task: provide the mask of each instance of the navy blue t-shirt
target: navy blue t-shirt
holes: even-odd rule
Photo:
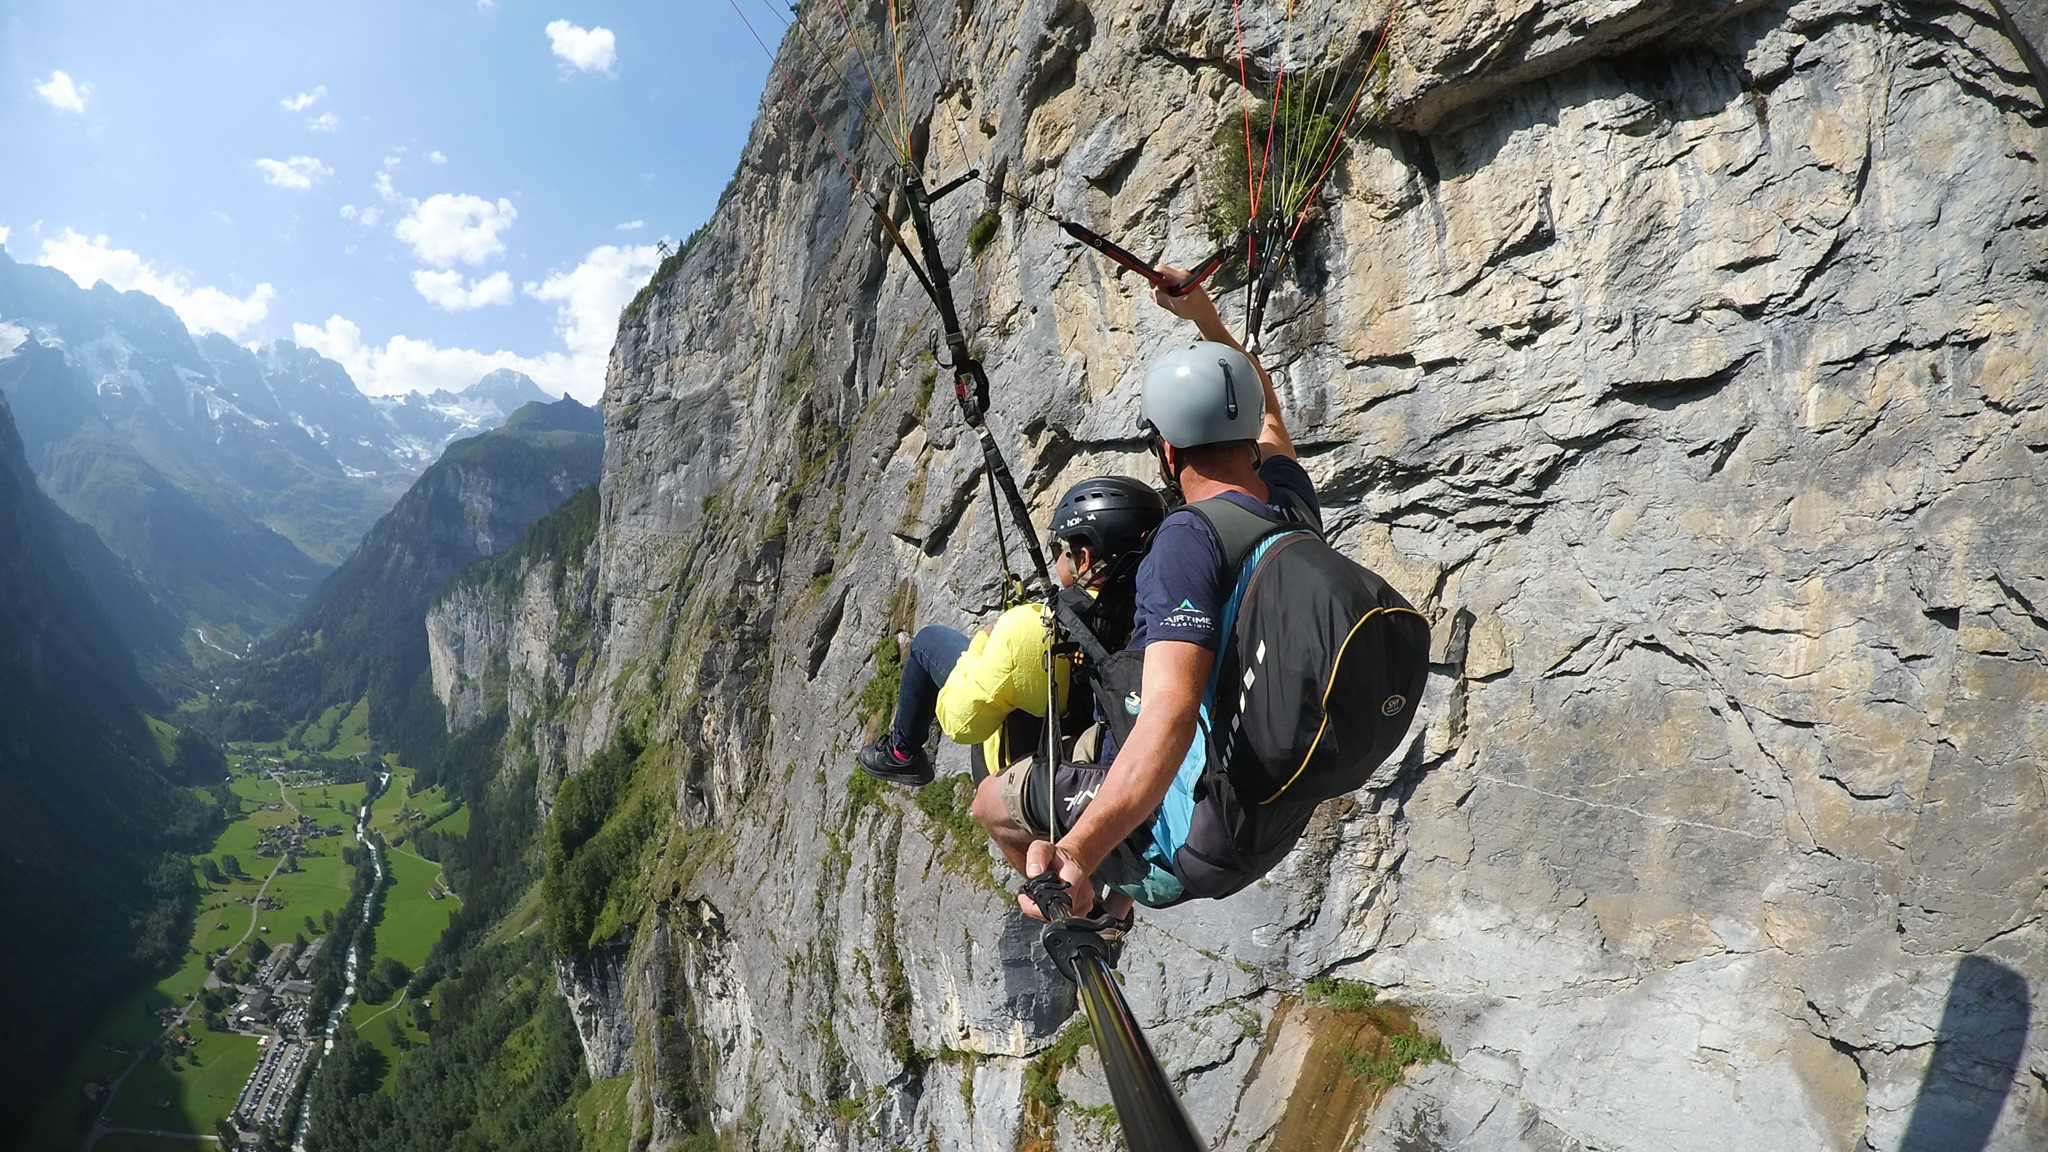
[[[1214,653],[1221,649],[1221,616],[1231,592],[1220,547],[1206,520],[1185,507],[1168,515],[1159,527],[1136,574],[1136,609],[1129,647],[1140,650],[1155,639],[1193,642]],[[1274,522],[1294,519],[1280,490],[1294,493],[1319,514],[1320,504],[1311,479],[1295,459],[1275,455],[1260,462],[1259,474],[1277,503],[1267,504],[1237,490],[1224,493],[1223,497]]]

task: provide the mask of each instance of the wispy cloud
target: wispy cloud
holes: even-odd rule
[[[427,158],[431,164],[438,166],[443,165],[447,162],[447,157],[437,149],[428,153]]]
[[[508,198],[493,202],[473,195],[441,193],[409,206],[407,214],[396,223],[394,231],[397,238],[411,246],[418,259],[437,268],[447,268],[457,263],[480,264],[505,250],[499,235],[512,225],[518,213]]]
[[[317,159],[309,156],[295,156],[287,160],[261,159],[254,161],[254,166],[264,173],[265,182],[277,187],[298,191],[308,190],[316,183],[332,175],[332,170]]]
[[[642,229],[645,225],[645,220],[636,219],[616,225],[616,230],[623,232],[630,232]]]
[[[309,130],[322,133],[332,133],[338,130],[341,124],[341,120],[332,110],[324,112],[308,121],[307,126]]]
[[[69,228],[43,241],[40,262],[64,272],[82,287],[89,288],[102,280],[118,290],[138,290],[153,296],[174,310],[189,328],[202,332],[219,332],[236,339],[264,320],[276,292],[268,282],[260,284],[242,298],[212,286],[193,287],[185,273],[161,270],[135,252],[111,246],[105,234],[88,237]]]
[[[381,219],[383,214],[382,209],[375,206],[361,207],[351,204],[344,204],[338,213],[344,220],[365,229],[374,228]]]
[[[64,71],[56,70],[48,80],[34,85],[34,90],[44,102],[57,109],[76,114],[84,114],[92,88],[90,83],[76,82]]]
[[[322,98],[326,93],[325,85],[320,85],[310,92],[303,92],[291,97],[281,99],[280,104],[287,111],[296,113],[303,111]]]
[[[546,24],[545,30],[555,55],[580,71],[611,73],[616,63],[616,42],[614,34],[608,29],[601,27],[585,29],[563,18]]]
[[[443,271],[415,270],[411,276],[417,292],[431,304],[448,311],[465,311],[512,303],[515,294],[512,280],[506,272],[500,271],[474,281],[467,281],[461,273],[451,270]]]

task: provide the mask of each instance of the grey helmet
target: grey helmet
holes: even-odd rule
[[[1179,448],[1259,438],[1264,418],[1264,385],[1248,357],[1236,348],[1217,342],[1195,341],[1168,349],[1150,362],[1144,379],[1141,411],[1143,419],[1169,444]]]

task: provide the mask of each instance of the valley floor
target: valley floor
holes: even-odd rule
[[[237,1024],[247,988],[285,986],[289,970],[263,971],[254,954],[299,940],[321,942],[350,899],[353,870],[343,852],[356,847],[353,828],[369,784],[330,782],[317,769],[318,760],[275,745],[236,745],[230,749],[231,787],[240,809],[207,852],[190,860],[200,895],[190,941],[181,966],[123,998],[71,1052],[64,1072],[22,1146],[35,1149],[174,1150],[211,1146],[220,1124],[233,1114],[266,1046],[317,1033],[322,1022],[304,1020],[304,997],[280,995],[266,1018]],[[389,959],[415,971],[461,904],[438,864],[422,854],[414,838],[426,827],[445,838],[466,833],[469,812],[432,788],[413,791],[414,771],[389,762],[390,782],[372,806],[368,827],[385,841],[392,882],[384,897],[368,973]],[[409,1049],[425,1041],[401,983],[379,1003],[352,1003],[346,1018],[397,1067]]]

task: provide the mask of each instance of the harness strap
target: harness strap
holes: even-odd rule
[[[1085,675],[1090,691],[1105,719],[1115,716],[1122,704],[1108,688],[1103,675],[1111,655],[1081,611],[1082,603],[1092,604],[1084,590],[1070,588],[1062,591],[1055,604],[1055,619],[1060,633],[1077,646],[1087,661]]]
[[[977,436],[992,482],[1000,493],[1010,515],[1015,518],[1041,587],[1049,592],[1055,585],[1049,566],[1035,536],[1028,508],[984,418],[989,402],[990,389],[985,370],[968,348],[951,289],[949,275],[941,258],[929,214],[930,197],[913,168],[903,168],[902,185],[914,230],[924,258],[920,281],[938,312],[954,378],[955,394],[965,420]],[[891,226],[892,238],[909,257],[907,242]]]
[[[1213,712],[1218,688],[1229,655],[1234,647],[1234,624],[1251,575],[1269,547],[1283,537],[1305,532],[1322,537],[1321,520],[1300,496],[1287,489],[1279,489],[1294,520],[1274,522],[1220,495],[1187,505],[1210,526],[1222,553],[1231,591],[1225,603],[1223,617],[1219,624],[1219,651],[1204,691],[1203,704]],[[1208,771],[1217,769],[1216,757],[1210,757]]]

